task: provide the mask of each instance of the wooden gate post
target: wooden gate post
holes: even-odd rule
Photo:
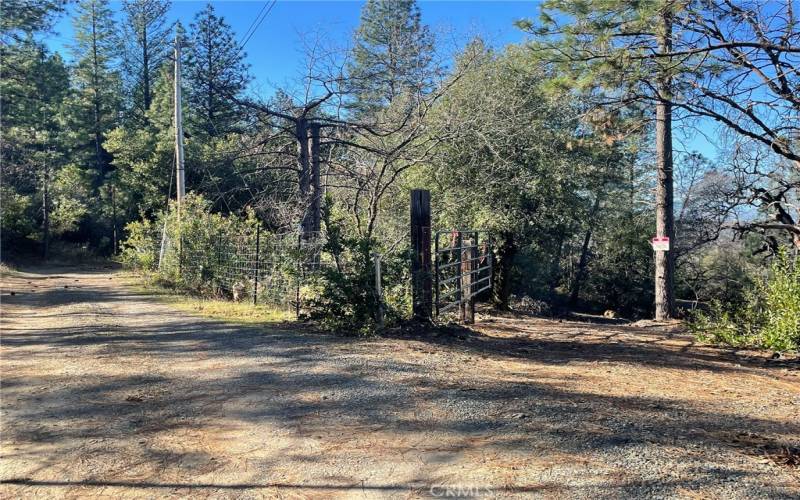
[[[474,295],[476,290],[474,283],[476,281],[473,272],[478,266],[476,265],[477,255],[477,233],[475,233],[474,239],[471,240],[467,248],[462,250],[462,273],[463,277],[462,292],[462,296],[466,296],[466,301],[462,301],[462,319],[464,323],[469,324],[474,323],[475,309],[475,299]]]
[[[455,280],[456,291],[455,295],[455,299],[458,303],[459,319],[463,323],[465,319],[464,306],[465,305],[464,298],[465,295],[463,287],[464,277],[464,263],[463,234],[461,231],[457,231],[457,235],[455,241],[456,254],[458,255],[457,271],[458,275],[458,279]]]
[[[430,191],[421,189],[411,190],[411,203],[410,207],[411,219],[411,239],[412,259],[411,266],[413,315],[415,319],[424,320],[430,320],[432,311],[431,233]]]

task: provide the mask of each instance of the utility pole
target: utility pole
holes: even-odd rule
[[[49,256],[50,232],[50,177],[49,154],[49,147],[45,154],[45,158],[43,164],[43,248],[43,257],[46,261]]]
[[[181,26],[179,22],[176,27],[174,50],[174,106],[176,163],[177,185],[176,195],[177,201],[177,228],[178,270],[179,277],[182,273],[182,264],[183,254],[181,224],[181,212],[185,191],[184,158],[181,95],[181,42],[180,38]]]
[[[110,184],[110,195],[112,207],[112,221],[113,225],[112,234],[113,238],[112,245],[112,250],[114,255],[116,255],[118,250],[117,237],[117,216],[115,194],[115,188],[114,184]]]
[[[181,96],[181,54],[180,23],[176,28],[174,52],[175,65],[174,70],[174,109],[175,131],[176,162],[177,180],[177,201],[179,213],[185,193],[184,155],[182,119]]]

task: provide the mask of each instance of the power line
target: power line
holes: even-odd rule
[[[271,4],[269,4],[269,7],[260,18],[256,17],[255,25],[251,32],[248,28],[249,36],[248,34],[238,49],[241,51],[245,46],[249,41],[255,33],[260,26],[264,19],[268,16],[272,9],[275,5],[277,0],[272,0]],[[262,13],[264,10],[262,7]]]
[[[242,37],[242,41],[243,40],[249,36],[250,32],[253,28],[257,21],[260,17],[269,4],[269,0],[267,2],[266,1],[257,15],[253,20],[248,28]],[[244,45],[241,43],[239,44],[240,48]]]
[[[245,46],[256,32],[265,18],[267,17],[276,3],[277,0],[272,0],[271,4],[269,4],[269,8],[264,13],[261,17],[256,19],[255,23],[256,23],[251,32],[247,36],[242,43],[239,49],[240,51],[244,49]]]

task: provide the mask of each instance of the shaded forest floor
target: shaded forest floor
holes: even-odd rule
[[[800,366],[795,359],[770,360],[767,354],[696,345],[690,337],[655,329],[514,317],[482,317],[473,330],[459,329],[433,336],[353,339],[317,334],[295,324],[236,325],[180,312],[135,288],[122,274],[101,268],[34,269],[2,278],[2,455],[0,459],[0,495],[7,498],[24,496],[271,497],[422,497],[457,491],[495,497],[699,497],[752,498],[800,496]]]

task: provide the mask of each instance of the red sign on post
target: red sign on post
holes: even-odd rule
[[[650,241],[654,251],[670,251],[670,241],[668,237],[655,237]]]

